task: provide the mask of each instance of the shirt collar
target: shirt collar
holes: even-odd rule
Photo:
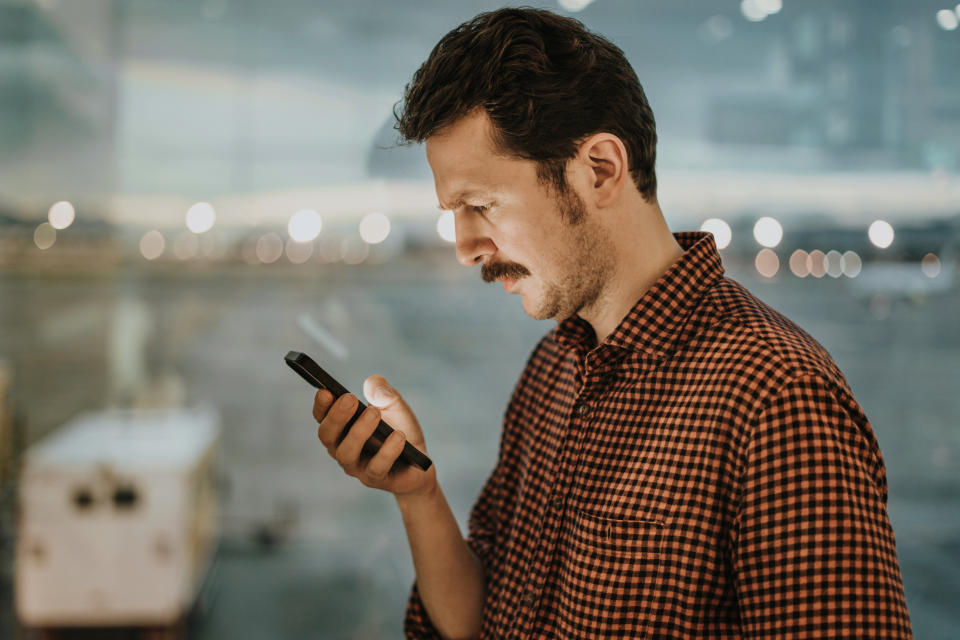
[[[682,333],[683,326],[704,292],[723,276],[723,266],[712,235],[706,232],[683,232],[672,234],[685,252],[641,297],[603,344],[630,350],[643,351],[659,359],[672,352]],[[556,330],[556,340],[561,347],[587,353],[595,338],[593,327],[576,313],[560,323]]]

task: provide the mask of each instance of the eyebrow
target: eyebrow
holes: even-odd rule
[[[451,207],[445,207],[442,203],[438,203],[438,209],[443,211],[450,210],[454,210],[460,206],[466,204],[464,198],[484,194],[480,190],[469,189],[458,194],[457,199]]]

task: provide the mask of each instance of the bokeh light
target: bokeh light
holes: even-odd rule
[[[755,266],[758,272],[763,276],[767,278],[771,278],[777,274],[780,265],[778,256],[770,248],[766,248],[759,251],[755,258]]]
[[[740,7],[741,12],[746,19],[752,22],[758,22],[763,20],[767,17],[767,13],[761,5],[759,0],[742,0]]]
[[[163,235],[157,230],[150,230],[141,237],[139,244],[139,249],[142,256],[148,260],[154,260],[161,256],[165,249],[165,240]]]
[[[369,244],[378,244],[384,241],[390,233],[391,225],[389,218],[381,212],[373,212],[364,216],[359,224],[359,234],[364,241]]]
[[[733,33],[733,26],[729,18],[722,14],[716,14],[707,19],[702,28],[707,36],[714,41],[718,42],[729,38]]]
[[[885,249],[891,245],[894,239],[894,231],[892,226],[887,222],[883,220],[876,220],[868,227],[868,236],[872,244],[879,248]]]
[[[782,0],[757,0],[758,6],[768,15],[776,14],[782,10]]]
[[[700,227],[701,231],[712,233],[718,249],[724,249],[728,247],[732,239],[732,231],[729,225],[724,220],[717,218],[709,218],[702,223]]]
[[[69,201],[59,201],[52,205],[48,212],[48,221],[53,228],[60,230],[68,228],[75,221],[75,208]]]
[[[56,240],[56,230],[49,222],[43,222],[35,230],[33,238],[36,246],[41,250],[45,250],[53,246]]]
[[[833,278],[839,278],[844,272],[844,263],[842,254],[838,251],[834,250],[829,250],[825,256],[826,264],[826,274]]]
[[[309,209],[304,209],[296,212],[291,216],[288,225],[288,233],[293,240],[299,242],[311,242],[319,235],[322,229],[322,218],[315,210]]]
[[[271,232],[265,234],[258,238],[256,245],[256,254],[259,261],[265,264],[271,264],[277,261],[283,253],[284,249],[284,243],[280,236],[275,233]]]
[[[312,256],[314,249],[312,242],[299,242],[292,238],[286,242],[285,253],[289,261],[294,264],[302,264],[308,261]]]
[[[942,29],[949,31],[957,29],[960,22],[958,19],[958,12],[947,9],[942,9],[937,12],[936,17],[937,22]]]
[[[855,251],[849,250],[843,253],[843,271],[846,276],[850,278],[854,278],[858,276],[862,269],[862,261],[859,255]]]
[[[186,225],[189,230],[196,234],[203,233],[210,230],[215,224],[216,215],[214,207],[209,202],[199,202],[192,205],[188,210],[186,214]]]
[[[927,278],[936,278],[941,273],[942,267],[940,259],[934,253],[928,253],[921,259],[921,269]]]
[[[436,228],[439,235],[443,240],[452,243],[456,242],[455,224],[454,213],[451,211],[444,211],[439,217],[436,224]]]
[[[558,0],[559,7],[571,12],[577,12],[581,11],[593,2],[595,0]]]
[[[791,255],[789,259],[789,268],[794,275],[800,278],[806,278],[809,274],[808,262],[809,258],[807,252],[801,249],[796,249]]]
[[[369,256],[370,246],[362,238],[355,236],[351,236],[342,240],[340,255],[344,263],[350,265],[356,265],[362,263]]]
[[[770,248],[776,247],[782,239],[783,235],[783,230],[781,224],[774,218],[765,216],[758,219],[754,226],[753,233],[756,241],[762,246]]]
[[[821,250],[812,250],[808,256],[808,272],[816,278],[822,278],[826,273],[826,256]]]

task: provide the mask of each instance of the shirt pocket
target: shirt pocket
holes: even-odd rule
[[[584,637],[601,633],[606,638],[639,638],[647,635],[647,625],[660,565],[660,551],[663,523],[653,519],[621,519],[607,518],[573,508],[568,512],[560,547],[558,597],[558,626],[563,635],[570,637]]]

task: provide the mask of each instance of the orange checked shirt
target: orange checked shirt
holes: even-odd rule
[[[533,352],[506,409],[498,460],[470,514],[468,543],[483,563],[487,587],[480,638],[669,638],[673,639],[838,638],[912,638],[893,534],[886,511],[887,489],[883,458],[870,425],[835,363],[815,340],[725,275],[712,236],[702,233],[675,234],[685,253],[640,299],[615,330],[598,346],[591,326],[574,314],[544,337]],[[407,638],[438,638],[414,584],[404,621]]]

